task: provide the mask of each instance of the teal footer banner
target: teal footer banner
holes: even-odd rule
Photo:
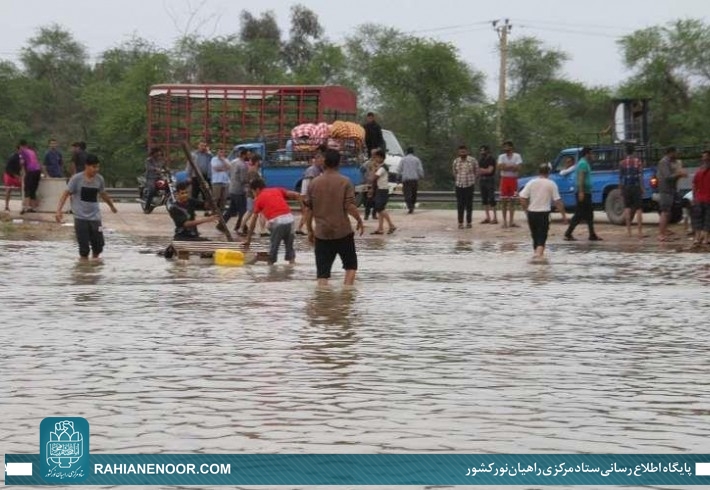
[[[62,459],[59,453],[45,455],[9,454],[5,456],[5,485],[12,485],[197,485],[419,485],[631,485],[636,486],[685,485],[710,485],[710,454],[677,455],[673,454],[519,454],[500,455],[468,454],[158,454],[103,454],[91,453],[81,466],[77,466],[79,459],[88,455],[86,450],[72,459]],[[57,450],[74,451],[69,445],[56,446]]]

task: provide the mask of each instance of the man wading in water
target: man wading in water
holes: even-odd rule
[[[72,195],[71,205],[74,218],[74,227],[79,249],[80,259],[88,260],[90,250],[94,259],[99,259],[104,247],[104,239],[102,227],[100,206],[98,200],[99,196],[108,205],[113,213],[118,212],[111,198],[106,192],[104,180],[99,173],[99,160],[95,155],[87,154],[84,171],[76,174],[69,180],[66,190],[61,195],[56,213],[56,221],[61,223],[63,219],[63,208],[67,199]]]
[[[557,209],[562,215],[564,221],[567,221],[565,209],[560,197],[557,185],[548,178],[550,170],[548,164],[542,164],[539,169],[539,177],[528,182],[520,193],[520,199],[522,207],[527,213],[527,219],[533,241],[534,255],[532,261],[536,263],[545,263],[544,253],[548,235],[550,220],[551,205],[553,201]]]

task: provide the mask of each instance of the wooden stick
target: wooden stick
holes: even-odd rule
[[[202,191],[206,199],[207,203],[213,211],[217,208],[210,189],[200,170],[196,165],[192,157],[191,149],[187,141],[183,141],[182,148],[186,156],[188,162],[193,172],[197,177]],[[221,210],[217,210],[219,221],[221,225],[221,229],[228,241],[233,242],[234,240],[223,218]]]

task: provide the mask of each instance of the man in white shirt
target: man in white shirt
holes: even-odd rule
[[[375,192],[375,198],[374,209],[378,215],[378,228],[370,234],[380,235],[385,233],[384,228],[384,220],[388,223],[388,229],[387,234],[391,234],[395,232],[397,228],[393,223],[386,208],[389,197],[388,176],[388,170],[384,165],[385,153],[382,149],[375,149],[372,156],[375,170],[371,182],[377,182],[377,189]]]
[[[414,148],[410,146],[406,151],[406,155],[400,160],[400,170],[404,196],[406,205],[408,210],[408,214],[412,214],[416,205],[418,190],[418,181],[424,177],[424,172],[422,162],[418,157],[414,155]]]
[[[539,177],[528,182],[520,193],[521,205],[527,213],[527,218],[533,241],[534,254],[532,262],[544,262],[544,252],[549,229],[549,217],[551,210],[551,203],[554,203],[558,211],[562,214],[563,220],[567,221],[564,205],[561,200],[557,184],[548,178],[550,170],[548,164],[542,164],[539,168]]]
[[[231,167],[230,163],[226,157],[226,153],[223,147],[219,147],[217,151],[217,155],[212,158],[210,163],[211,167],[211,179],[213,199],[216,209],[211,211],[220,215],[223,213],[226,201],[228,188],[230,181],[230,171]]]
[[[513,222],[515,206],[514,199],[517,193],[517,184],[520,167],[523,163],[520,154],[513,151],[514,147],[512,141],[507,141],[503,143],[503,153],[499,155],[497,163],[500,174],[500,199],[501,203],[504,228],[511,227],[519,227]]]

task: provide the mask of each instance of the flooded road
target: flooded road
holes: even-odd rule
[[[103,266],[78,265],[74,243],[0,241],[3,322],[0,331],[0,441],[5,453],[37,452],[37,429],[43,417],[61,415],[85,416],[91,424],[91,451],[110,453],[224,452],[343,453],[414,452],[512,453],[701,453],[710,451],[710,346],[708,328],[710,269],[706,255],[566,244],[550,246],[550,265],[530,265],[530,243],[501,243],[446,239],[388,238],[359,241],[361,269],[355,289],[340,287],[343,272],[334,267],[334,288],[317,290],[312,252],[301,249],[296,267],[259,265],[240,268],[218,268],[208,262],[172,263],[141,251],[156,246],[118,235],[110,235]]]

